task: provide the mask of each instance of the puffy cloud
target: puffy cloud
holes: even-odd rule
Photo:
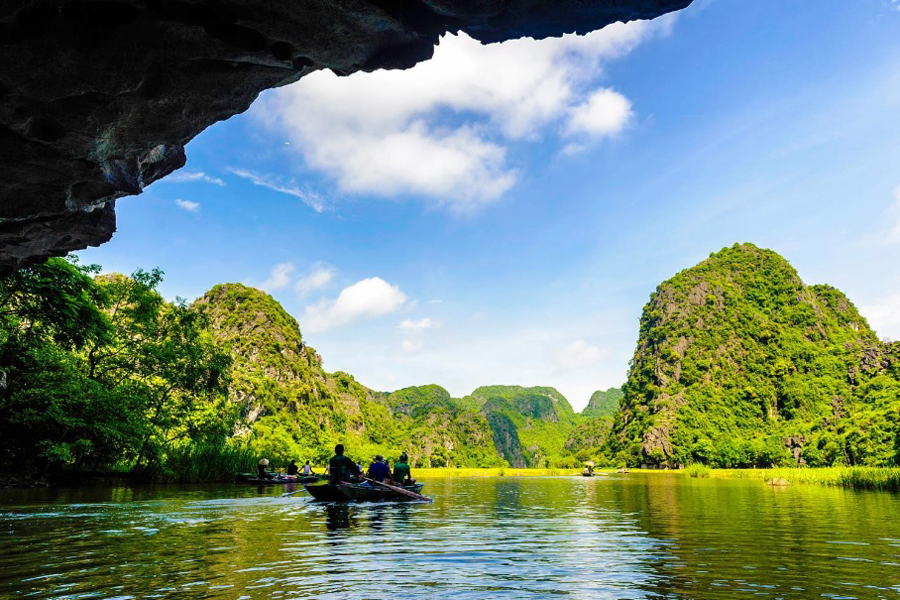
[[[583,134],[598,139],[615,135],[621,133],[632,116],[631,104],[624,96],[610,89],[600,89],[591,94],[585,102],[571,109],[569,121],[565,131],[572,136]]]
[[[324,70],[310,75],[297,83],[268,93],[254,106],[252,114],[273,131],[286,132],[308,166],[331,175],[342,192],[391,196],[406,194],[425,196],[454,210],[468,211],[498,199],[517,182],[518,170],[508,164],[506,148],[512,141],[537,139],[561,128],[564,136],[583,135],[587,142],[616,134],[624,128],[632,114],[630,103],[619,93],[596,86],[603,63],[625,55],[652,34],[670,29],[674,16],[653,21],[614,24],[586,36],[567,36],[543,40],[522,39],[484,46],[464,35],[443,37],[432,59],[405,71],[380,71],[339,78]]]
[[[580,369],[594,365],[606,358],[610,355],[610,350],[587,344],[584,340],[577,340],[558,349],[556,353],[557,364],[564,371]]]
[[[195,213],[200,210],[200,204],[189,200],[175,199],[175,204],[180,208],[186,211]]]
[[[317,264],[306,274],[300,277],[295,283],[295,287],[300,297],[304,297],[315,291],[323,289],[333,280],[336,272],[334,268],[330,266],[322,264]]]
[[[285,263],[280,263],[274,266],[267,280],[258,285],[259,288],[268,291],[272,291],[284,288],[288,286],[291,279],[291,274],[295,271],[295,266],[291,263],[287,262]]]
[[[335,300],[324,299],[317,303],[306,307],[301,322],[305,330],[315,333],[320,332],[361,319],[377,318],[397,311],[407,302],[407,297],[398,286],[390,284],[378,277],[364,279],[343,289]]]
[[[208,175],[201,171],[176,171],[163,179],[164,182],[174,183],[195,182],[200,181],[224,187],[226,184],[222,179]]]
[[[323,212],[325,208],[325,201],[319,193],[303,187],[299,185],[293,180],[267,174],[260,174],[245,169],[235,168],[229,168],[230,172],[237,176],[248,180],[255,185],[263,187],[298,198],[311,208],[318,212]]]

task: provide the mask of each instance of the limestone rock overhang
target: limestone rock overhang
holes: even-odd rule
[[[340,75],[380,69],[405,69],[430,58],[441,34],[462,32],[486,44],[522,37],[544,38],[573,32],[584,34],[618,21],[650,19],[687,6],[690,0],[17,0],[0,2],[0,273],[40,260],[109,241],[115,231],[115,199],[134,194],[185,164],[184,145],[210,125],[246,110],[262,90],[291,83],[318,69],[330,69]]]

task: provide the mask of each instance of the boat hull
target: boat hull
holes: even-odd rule
[[[314,500],[325,502],[346,502],[350,499],[340,491],[339,486],[326,483],[322,484],[304,485],[304,489],[311,495]]]
[[[377,486],[372,487],[356,485],[338,485],[338,489],[347,499],[358,502],[412,501],[417,499],[385,487]],[[409,486],[402,486],[405,490],[417,493],[419,494],[424,484],[417,484]]]

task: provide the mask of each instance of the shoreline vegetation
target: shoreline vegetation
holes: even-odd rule
[[[234,475],[239,472],[253,472],[257,460],[251,448],[235,446],[224,452],[215,448],[205,448],[201,446],[185,448],[185,452],[172,454],[162,475],[158,473],[152,478],[146,478],[124,468],[100,473],[71,473],[66,477],[50,482],[46,480],[12,480],[0,481],[0,487],[42,487],[50,485],[76,485],[105,480],[124,480],[136,484],[159,484],[229,483],[234,481]],[[806,484],[861,490],[874,490],[900,492],[900,467],[875,467],[855,466],[833,467],[782,467],[754,469],[719,469],[700,464],[693,464],[681,469],[654,469],[632,468],[628,474],[673,475],[703,479],[751,479],[775,486]],[[448,467],[432,468],[414,468],[416,479],[441,478],[539,477],[573,477],[582,475],[581,468],[516,468],[506,467],[484,468]],[[614,475],[618,470],[613,467],[599,467],[594,469],[595,475]],[[323,473],[325,465],[313,465],[314,473]]]

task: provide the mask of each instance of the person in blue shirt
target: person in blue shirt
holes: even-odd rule
[[[367,475],[369,478],[382,483],[385,479],[390,480],[392,477],[390,467],[385,462],[383,456],[379,454],[375,456],[374,460],[370,465],[368,469]]]

